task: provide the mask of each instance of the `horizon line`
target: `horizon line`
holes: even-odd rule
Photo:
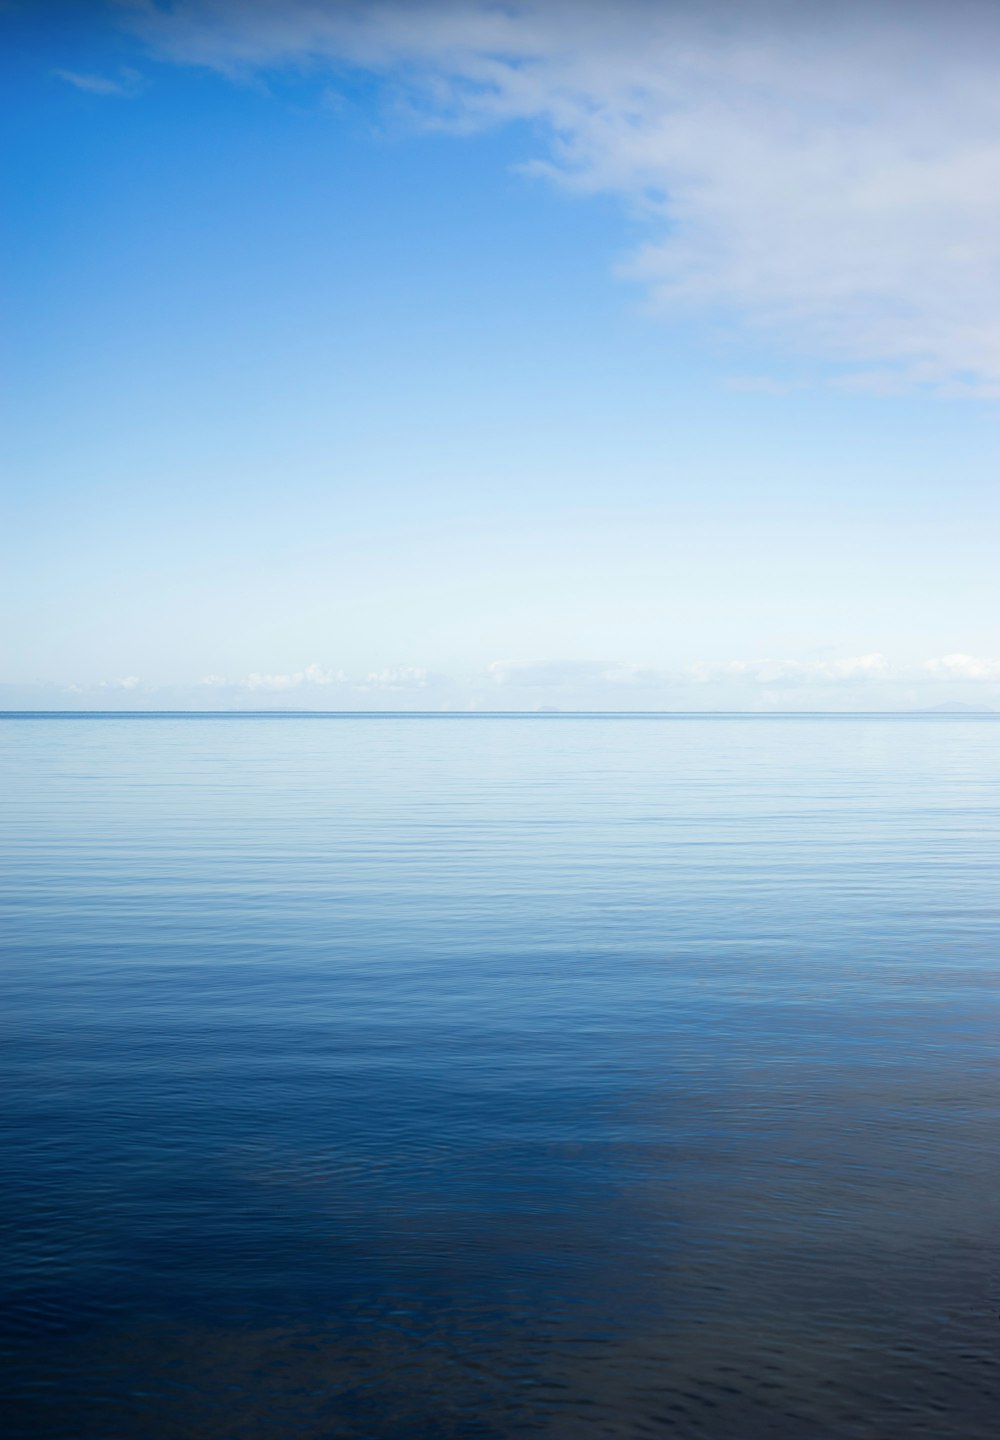
[[[452,719],[513,718],[546,720],[568,718],[754,718],[860,718],[931,717],[945,719],[984,717],[1000,718],[1000,711],[990,708],[944,706],[918,707],[902,710],[601,710],[544,708],[531,710],[325,710],[306,708],[283,708],[208,710],[139,709],[131,710],[84,709],[0,709],[0,719],[63,718],[101,718],[132,719],[172,717],[177,718],[426,718]]]

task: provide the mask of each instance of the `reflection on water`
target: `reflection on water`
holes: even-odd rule
[[[998,1398],[996,965],[999,939],[1000,722],[959,719],[302,719],[17,719],[0,722],[4,965],[4,1344],[10,1376],[6,1434],[79,1440],[489,1437],[936,1440],[993,1436]]]

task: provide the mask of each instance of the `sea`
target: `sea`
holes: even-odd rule
[[[8,715],[0,719],[0,883],[3,1436],[50,1440],[640,1440],[993,1440],[1000,1408],[1000,716],[302,715]]]

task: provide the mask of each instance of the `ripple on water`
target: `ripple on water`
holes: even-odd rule
[[[71,1440],[278,1440],[287,1437],[703,1437],[707,1440],[987,1440],[997,1414],[997,989],[1000,723],[900,721],[263,720],[9,721],[0,726],[0,921],[4,929],[2,1341],[10,1379],[5,1434]]]

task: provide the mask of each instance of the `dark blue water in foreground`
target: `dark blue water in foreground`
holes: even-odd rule
[[[0,723],[4,1047],[2,1051],[5,1435],[90,1440],[492,1437],[708,1437],[712,1440],[993,1440],[1000,1395],[997,982],[1000,945],[1000,723],[985,719],[300,718],[9,719]]]

